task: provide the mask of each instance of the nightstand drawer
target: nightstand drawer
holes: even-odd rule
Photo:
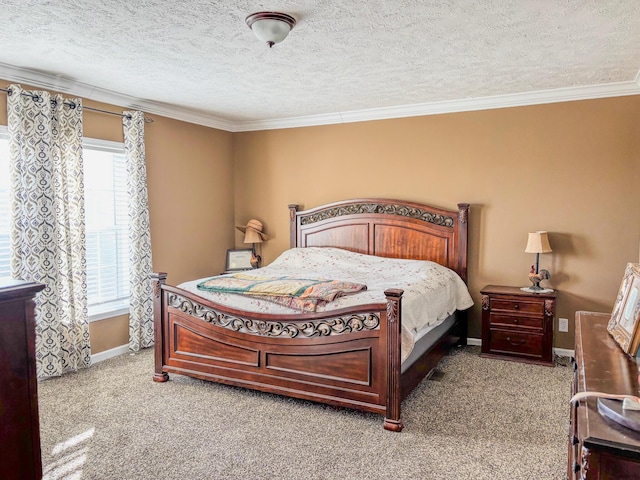
[[[495,353],[507,352],[522,355],[528,355],[538,357],[542,357],[543,349],[543,336],[534,334],[503,330],[491,330],[490,352]]]
[[[515,327],[532,328],[530,329],[542,330],[544,325],[544,317],[515,316],[491,313],[490,316],[490,323],[492,328],[496,326]]]
[[[491,298],[491,310],[494,311],[498,310],[512,312],[520,312],[530,314],[537,314],[542,316],[544,312],[544,303],[539,301],[535,302],[522,301],[517,299],[511,299]]]

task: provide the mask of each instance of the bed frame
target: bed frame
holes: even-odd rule
[[[155,347],[155,382],[165,382],[172,373],[344,407],[384,414],[384,428],[395,432],[402,429],[401,402],[432,369],[453,344],[466,345],[467,335],[466,312],[456,312],[456,322],[419,359],[401,373],[401,346],[402,290],[390,289],[385,292],[386,302],[327,312],[278,315],[240,311],[214,303],[177,287],[165,285],[167,273],[154,273]],[[382,199],[357,199],[334,203],[303,211],[296,205],[289,205],[291,247],[330,246],[383,257],[431,260],[455,270],[467,282],[467,231],[469,204],[458,204],[458,211],[451,211],[416,203]]]

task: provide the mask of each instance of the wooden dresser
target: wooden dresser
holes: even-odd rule
[[[25,479],[40,479],[42,475],[35,356],[35,324],[33,299],[36,293],[43,289],[45,285],[0,278],[0,479],[20,480]]]
[[[555,310],[556,293],[552,292],[537,294],[522,291],[519,287],[489,285],[481,290],[482,298],[482,356],[521,361],[553,366],[553,321]]]
[[[570,407],[569,441],[568,450],[568,478],[590,480],[640,480],[640,433],[624,427],[598,413],[597,399],[590,398],[576,403]],[[624,353],[609,334],[606,327],[611,314],[578,311],[576,315],[575,336],[575,370],[572,394],[584,391],[595,391],[616,394],[630,394],[638,396],[638,366],[635,360]]]

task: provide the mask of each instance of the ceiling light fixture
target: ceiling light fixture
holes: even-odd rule
[[[257,12],[246,17],[246,23],[252,30],[258,39],[268,44],[270,48],[275,44],[284,40],[296,23],[296,19],[287,14],[276,12]]]

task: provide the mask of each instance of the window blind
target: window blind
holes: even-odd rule
[[[83,149],[85,188],[85,214],[86,230],[88,303],[90,315],[106,311],[111,311],[128,305],[129,295],[129,273],[128,202],[126,168],[123,144],[92,139],[85,139]]]

